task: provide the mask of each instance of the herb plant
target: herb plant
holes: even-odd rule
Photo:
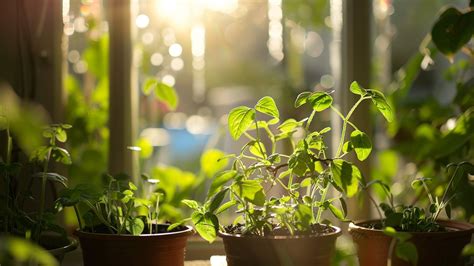
[[[295,109],[307,104],[312,108],[309,116],[301,120],[290,118],[279,123],[280,118],[279,111],[273,99],[267,96],[260,99],[254,107],[240,106],[232,109],[228,117],[228,126],[230,134],[235,141],[243,136],[248,140],[239,153],[226,156],[233,159],[231,170],[221,172],[215,178],[209,189],[207,199],[202,205],[190,199],[182,202],[194,210],[192,216],[184,221],[191,220],[202,237],[209,241],[214,241],[218,230],[234,233],[256,235],[287,234],[291,235],[300,234],[323,233],[331,229],[323,224],[323,212],[329,210],[336,218],[344,220],[347,212],[343,195],[350,197],[355,194],[362,179],[361,173],[357,167],[346,159],[347,154],[353,151],[359,160],[365,160],[370,154],[372,147],[369,137],[349,120],[359,105],[366,100],[371,100],[388,121],[392,121],[392,111],[381,92],[360,87],[356,81],[350,85],[350,91],[359,96],[358,100],[345,116],[332,105],[333,99],[329,93],[320,91],[300,93],[295,102]],[[336,153],[331,156],[324,139],[331,128],[327,127],[320,130],[313,130],[312,125],[316,114],[327,109],[334,111],[343,121],[340,140]],[[220,225],[217,216],[232,207],[236,207],[239,215],[231,227],[224,228]],[[290,146],[289,153],[276,151],[284,141]],[[330,198],[328,193],[331,188],[335,188],[340,194]],[[346,132],[351,129],[350,137],[346,138]],[[260,115],[269,119],[259,119]]]
[[[156,191],[159,180],[150,178],[147,174],[142,174],[142,183],[138,186],[132,182],[130,176],[123,174],[113,176],[109,175],[103,175],[107,185],[101,192],[96,191],[93,187],[83,184],[77,185],[75,188],[63,190],[57,202],[58,208],[69,207],[74,207],[80,229],[86,232],[116,234],[127,234],[136,235],[157,233],[163,231],[157,224],[160,210],[160,200],[162,193]],[[140,147],[128,147],[134,152],[140,152]]]
[[[1,199],[1,207],[0,229],[2,233],[20,236],[26,238],[31,238],[34,242],[39,242],[43,232],[48,231],[53,231],[65,236],[64,229],[55,223],[55,218],[56,210],[47,208],[45,200],[46,194],[46,185],[48,181],[57,182],[67,187],[67,178],[57,173],[49,172],[52,162],[68,165],[72,162],[68,151],[62,148],[57,144],[67,142],[67,135],[66,130],[72,127],[66,124],[54,124],[45,128],[42,135],[47,139],[47,144],[39,147],[33,151],[30,155],[29,163],[23,164],[14,161],[12,157],[12,149],[13,143],[8,126],[6,130],[7,145],[5,158],[0,158],[0,174],[5,184]],[[39,199],[35,198],[32,192],[32,188],[34,183],[38,178],[41,182]],[[25,207],[29,200],[39,200],[38,211],[30,211]]]
[[[381,218],[383,213],[383,218],[381,221],[381,227],[392,227],[398,231],[409,232],[435,232],[445,230],[436,222],[444,209],[447,218],[451,218],[451,201],[457,196],[456,189],[461,180],[468,174],[474,174],[474,165],[465,161],[465,162],[449,164],[446,168],[447,171],[454,169],[452,173],[441,197],[434,195],[430,190],[428,185],[431,180],[430,178],[417,178],[410,185],[415,189],[420,187],[424,190],[429,201],[429,205],[425,208],[409,205],[395,205],[389,186],[378,180],[371,181],[364,187],[367,188],[372,185],[377,184],[381,186],[389,199],[388,203],[383,202],[378,205],[378,211]],[[373,204],[376,201],[372,200]]]
[[[468,174],[474,174],[474,165],[465,161],[458,163],[447,164],[446,171],[453,169],[443,194],[439,197],[432,193],[429,188],[430,178],[417,178],[410,185],[415,189],[421,188],[426,194],[430,204],[424,208],[411,205],[395,205],[389,186],[378,180],[371,181],[365,185],[364,189],[376,184],[382,187],[388,198],[388,203],[383,202],[376,206],[379,213],[382,219],[380,224],[370,225],[376,227],[380,227],[386,235],[393,237],[396,241],[392,242],[390,253],[394,250],[399,258],[409,261],[416,264],[418,258],[416,246],[408,240],[412,237],[410,233],[415,232],[438,232],[447,230],[437,222],[444,209],[447,218],[451,219],[451,202],[458,194],[457,187]],[[375,200],[370,196],[370,198],[375,205]]]

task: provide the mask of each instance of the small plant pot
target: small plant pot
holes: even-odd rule
[[[74,250],[77,248],[78,244],[77,240],[71,237],[64,238],[63,236],[55,233],[43,233],[40,239],[40,245],[47,250],[50,254],[56,258],[59,263],[63,261],[65,254]]]
[[[115,265],[129,265],[152,266],[184,266],[185,249],[187,238],[194,233],[192,227],[186,225],[186,229],[179,231],[154,234],[145,234],[137,236],[129,235],[102,234],[85,232],[77,230],[75,233],[79,238],[83,254],[84,266]],[[163,227],[169,225],[158,225]]]
[[[418,265],[443,266],[465,265],[461,253],[464,246],[469,243],[474,232],[474,225],[466,223],[446,220],[440,220],[438,223],[448,230],[444,232],[417,232],[409,233],[413,236],[408,240],[416,246],[418,255]],[[390,251],[390,245],[393,238],[386,235],[380,230],[367,228],[368,225],[380,223],[380,220],[370,220],[352,223],[349,226],[349,232],[357,246],[358,258],[361,266],[378,266],[387,265],[388,255]],[[408,266],[412,264],[400,259],[396,255],[393,251],[392,260],[392,266]]]
[[[335,242],[337,237],[341,235],[341,229],[333,226],[335,232],[319,235],[283,236],[269,236],[265,237],[236,235],[220,232],[218,234],[223,240],[225,248],[228,266],[277,266],[281,265],[288,266],[327,266],[331,265],[331,259],[335,249]]]

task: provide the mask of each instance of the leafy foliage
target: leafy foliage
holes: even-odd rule
[[[126,175],[121,175],[113,176],[107,175],[103,178],[108,178],[108,185],[102,193],[94,191],[94,188],[86,185],[80,185],[62,191],[56,203],[58,208],[70,207],[74,207],[76,212],[80,227],[83,231],[118,234],[126,234],[139,235],[145,232],[152,233],[156,230],[153,226],[153,221],[158,220],[159,209],[159,205],[161,194],[156,192],[149,193],[146,197],[139,197],[138,189],[129,179]],[[145,181],[151,186],[156,186],[158,181],[153,179]],[[153,187],[150,191],[154,191]]]
[[[11,140],[7,142],[7,156],[1,158],[0,163],[0,174],[4,186],[0,195],[1,202],[0,213],[0,229],[2,234],[18,236],[29,238],[38,244],[43,232],[50,231],[58,232],[65,237],[64,229],[56,223],[56,210],[47,209],[45,200],[46,194],[46,187],[47,181],[58,183],[66,187],[68,180],[66,177],[57,173],[49,172],[50,162],[55,162],[66,165],[71,164],[71,158],[69,152],[65,149],[60,147],[58,143],[63,143],[67,141],[68,137],[66,131],[72,127],[67,124],[53,124],[44,128],[42,135],[48,141],[43,145],[38,147],[30,153],[30,159],[29,163],[22,164],[13,160],[11,155],[12,149],[11,147],[12,143],[8,126],[6,129],[6,138]],[[38,209],[33,211],[28,211],[24,204],[32,200],[39,202]],[[36,180],[40,181],[40,193],[39,197],[35,197],[32,192],[32,184],[37,183]],[[20,179],[26,176],[25,175],[29,178],[28,185],[22,186],[19,190]],[[38,168],[42,169],[30,175],[29,173],[32,169],[36,170]],[[14,242],[21,246],[23,245],[19,242]],[[12,120],[8,119],[8,124]],[[26,250],[24,255],[27,256]]]
[[[312,110],[308,117],[300,121],[290,118],[280,123],[279,111],[273,99],[268,96],[261,98],[254,107],[240,106],[232,109],[228,118],[228,128],[231,136],[236,140],[244,136],[248,141],[241,149],[241,153],[225,156],[233,159],[232,169],[218,173],[211,184],[206,201],[202,204],[196,201],[185,200],[182,202],[194,211],[191,217],[178,223],[182,223],[191,219],[200,235],[210,242],[214,240],[218,230],[226,230],[219,224],[218,215],[232,208],[236,208],[239,215],[234,224],[243,222],[242,234],[263,235],[275,230],[285,230],[291,233],[309,233],[313,225],[322,223],[322,212],[328,210],[338,219],[344,220],[347,212],[343,196],[354,196],[363,177],[358,168],[352,163],[341,159],[353,150],[360,160],[366,159],[370,152],[371,145],[366,134],[359,130],[349,119],[359,104],[365,100],[372,100],[378,106],[384,106],[382,114],[390,115],[391,108],[381,93],[371,90],[365,90],[354,83],[352,87],[360,90],[360,97],[349,113],[345,116],[332,106],[333,99],[330,94],[323,92],[303,92],[296,98],[295,107],[309,105]],[[340,142],[341,149],[332,157],[328,157],[327,146],[324,141],[325,135],[331,129],[311,130],[310,127],[316,114],[331,109],[343,120],[343,129]],[[354,129],[351,139],[346,141],[354,148],[350,151],[343,151],[342,147],[346,140],[345,132],[348,125]],[[291,146],[289,153],[277,152],[277,146],[285,142]],[[284,193],[278,197],[269,197],[269,190],[282,189]],[[333,198],[328,198],[328,192],[333,186],[341,193]],[[300,137],[295,136],[297,130],[305,133]],[[258,119],[257,112],[263,114],[264,119]]]
[[[450,162],[474,159],[473,140],[474,125],[473,112],[474,100],[472,93],[474,86],[474,80],[472,76],[472,47],[468,42],[472,41],[474,20],[472,8],[461,10],[451,7],[444,10],[434,24],[431,33],[431,42],[423,42],[420,47],[420,52],[412,57],[406,65],[397,72],[397,79],[393,82],[392,87],[396,88],[388,98],[397,111],[397,120],[389,127],[389,133],[394,137],[392,143],[393,150],[417,166],[417,175],[424,176],[432,176],[433,187],[446,188],[443,184],[447,182],[442,176],[443,167]],[[423,62],[429,62],[437,68],[442,67],[444,81],[443,90],[449,89],[455,97],[443,97],[447,101],[443,103],[432,93],[425,98],[419,99],[412,97],[413,84],[421,73],[432,66],[427,67]],[[467,179],[462,179],[458,189],[459,193],[451,203],[453,208],[459,208],[463,210],[455,213],[461,218],[471,221],[474,217],[474,188]],[[442,60],[435,57],[438,53],[442,53],[450,59],[451,64],[445,67],[440,64]],[[441,88],[433,87],[433,92]],[[391,182],[387,175],[386,182]]]
[[[425,208],[409,205],[395,205],[393,202],[393,197],[388,186],[380,181],[373,181],[365,185],[364,189],[376,184],[382,186],[389,199],[388,203],[383,202],[378,205],[380,215],[384,214],[384,218],[381,221],[384,233],[395,238],[397,241],[395,247],[396,255],[402,259],[411,262],[415,265],[418,259],[415,245],[407,241],[411,236],[409,232],[437,232],[447,230],[438,223],[438,218],[444,209],[448,218],[451,218],[451,203],[455,196],[447,196],[451,193],[455,193],[459,190],[459,186],[461,179],[467,179],[468,174],[474,174],[474,165],[468,162],[461,162],[450,164],[446,167],[448,171],[452,170],[450,176],[449,181],[444,190],[444,194],[440,197],[434,195],[430,192],[428,184],[432,179],[426,178],[417,178],[410,185],[415,189],[421,187],[426,193],[429,203]],[[372,201],[375,205],[375,200],[371,198]]]
[[[59,265],[55,257],[40,246],[36,244],[21,238],[13,237],[2,237],[0,240],[0,263],[7,265],[10,265],[16,263],[26,264],[37,263],[38,265],[53,266]]]

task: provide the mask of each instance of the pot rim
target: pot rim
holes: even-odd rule
[[[74,235],[80,237],[96,239],[125,240],[140,239],[163,238],[170,238],[187,237],[192,235],[195,233],[193,228],[189,225],[185,225],[186,229],[178,231],[162,233],[150,234],[133,235],[127,234],[116,234],[94,233],[81,231],[79,228],[74,231]],[[159,224],[162,225],[164,224]]]
[[[451,230],[439,232],[406,232],[415,236],[421,236],[428,235],[432,236],[437,235],[437,236],[446,235],[455,235],[474,234],[474,225],[469,223],[451,220],[440,219],[436,222]],[[368,219],[366,220],[362,220],[354,221],[349,224],[349,232],[354,231],[362,231],[370,233],[381,233],[384,231],[380,229],[367,228],[362,224],[372,223],[376,223],[381,221],[381,219]]]
[[[75,238],[68,236],[69,244],[58,248],[50,249],[47,250],[50,254],[55,255],[65,254],[66,253],[72,251],[76,249],[78,245],[78,241]]]
[[[323,234],[311,234],[287,236],[280,235],[272,236],[264,236],[252,235],[232,234],[220,231],[217,232],[218,236],[222,238],[236,238],[245,239],[243,238],[250,239],[256,239],[279,240],[287,240],[298,239],[321,238],[326,238],[339,237],[342,233],[342,229],[336,226],[331,225],[329,226],[337,231]]]

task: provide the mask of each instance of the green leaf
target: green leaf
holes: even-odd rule
[[[354,148],[351,142],[350,141],[346,141],[343,145],[343,147],[342,151],[345,153],[349,152],[353,150],[354,150]]]
[[[72,163],[71,158],[69,152],[65,149],[58,147],[53,147],[51,151],[51,157],[57,162],[59,162],[66,165],[70,165]]]
[[[251,145],[249,145],[249,149],[250,153],[251,153],[256,156],[261,158],[265,158],[266,156],[266,151],[265,147],[263,143],[259,141],[252,141]]]
[[[210,243],[212,243],[215,239],[217,235],[217,231],[219,224],[216,216],[208,213],[204,214],[198,212],[194,212],[192,215],[192,220],[195,225],[195,229],[200,235],[202,237]]]
[[[360,87],[357,81],[353,81],[350,86],[350,91],[355,94],[363,96],[366,94],[366,90],[364,88]]]
[[[181,202],[190,208],[194,210],[198,210],[199,208],[199,204],[194,200],[183,199]]]
[[[262,113],[266,114],[275,118],[279,118],[279,112],[276,105],[274,99],[268,96],[265,96],[259,100],[255,106],[255,110],[256,110]]]
[[[474,256],[474,244],[472,243],[467,244],[463,249],[462,252],[463,257],[464,256]]]
[[[314,165],[309,155],[306,151],[297,151],[297,152],[291,155],[289,160],[288,163],[288,168],[292,170],[293,173],[300,176],[304,175],[304,174],[308,169],[312,171],[313,169],[314,171]]]
[[[166,104],[171,110],[175,110],[178,104],[178,97],[174,88],[163,83],[159,82],[160,83],[157,83],[154,92],[155,90],[155,97],[159,100]]]
[[[40,246],[32,242],[22,238],[14,237],[2,237],[2,256],[6,256],[8,257],[7,264],[14,262],[10,261],[11,257],[15,260],[13,265],[36,265],[55,266],[59,265],[57,259],[50,253],[46,250]],[[5,257],[1,258],[5,260]]]
[[[191,220],[191,218],[187,218],[185,219],[184,219],[178,222],[172,224],[168,226],[167,231],[171,231],[176,228],[180,226],[186,222],[190,220]]]
[[[57,202],[63,206],[74,206],[80,202],[87,201],[97,201],[103,194],[96,192],[94,187],[84,184],[80,184],[73,188],[65,189],[61,191]]]
[[[311,92],[303,92],[298,95],[296,100],[294,104],[294,107],[297,108],[306,103],[307,102],[307,98],[311,95]]]
[[[458,150],[471,140],[474,135],[474,108],[469,108],[457,119],[455,127],[450,131],[443,135],[441,139],[434,146],[431,151],[430,155],[436,158],[440,158],[448,155]]]
[[[339,198],[341,205],[344,216],[345,217],[346,217],[348,212],[347,211],[347,205],[344,199],[345,198],[340,197],[342,198]]]
[[[133,235],[140,235],[143,231],[145,227],[145,225],[143,221],[139,218],[133,218],[135,219],[131,219],[127,220],[125,225],[128,232],[129,232]]]
[[[290,119],[285,120],[278,128],[282,133],[285,133],[293,131],[299,124],[295,119],[290,118]]]
[[[334,216],[340,220],[345,220],[345,215],[343,211],[339,209],[335,206],[333,204],[329,204],[329,208],[331,212]]]
[[[313,107],[314,110],[320,112],[330,107],[333,101],[332,97],[327,93],[325,92],[316,92],[309,96],[307,100],[307,101],[311,103]]]
[[[57,128],[56,133],[56,138],[58,141],[63,142],[63,143],[67,141],[67,134],[65,130],[61,128]]]
[[[391,107],[386,100],[384,95],[380,91],[374,90],[366,90],[368,94],[370,94],[373,102],[376,107],[379,111],[385,118],[388,122],[392,122],[394,119],[394,115]]]
[[[35,177],[41,178],[45,177],[48,180],[55,182],[57,182],[61,184],[65,187],[67,187],[67,183],[68,181],[67,177],[61,175],[56,173],[49,173],[39,172],[32,175]]]
[[[237,203],[237,201],[229,201],[225,203],[220,206],[215,212],[216,215],[221,213],[225,211],[231,207],[235,206]]]
[[[210,213],[214,213],[216,209],[220,206],[225,196],[228,191],[228,188],[218,192],[211,200],[209,206],[209,211]]]
[[[369,137],[363,132],[359,130],[355,130],[351,133],[350,138],[352,146],[353,147],[357,157],[360,161],[363,161],[369,156],[372,149],[372,145]]]
[[[338,187],[340,187],[345,192],[348,197],[352,197],[357,193],[358,189],[359,181],[362,180],[362,176],[360,170],[354,165],[348,162],[341,159],[335,159],[331,164],[331,170],[334,181]]]
[[[147,78],[143,84],[142,90],[145,95],[150,95],[152,91],[154,91],[155,88],[158,83],[158,80],[155,78]]]
[[[138,188],[135,186],[136,185],[131,182],[129,182],[129,187],[132,191],[136,191]]]
[[[432,39],[437,48],[444,54],[450,58],[465,45],[470,41],[474,32],[474,11],[469,11],[464,14],[459,11],[455,8],[451,7],[444,11],[434,25],[431,32]]]
[[[207,177],[212,177],[217,173],[222,170],[226,167],[228,163],[228,159],[223,157],[225,157],[225,153],[220,150],[216,149],[210,149],[205,151],[202,155],[200,160],[201,168],[201,169]]]
[[[300,184],[301,187],[307,187],[311,186],[312,182],[312,178],[308,177],[308,178],[303,179]]]
[[[412,265],[417,265],[418,260],[418,256],[416,247],[413,243],[409,242],[398,242],[395,248],[395,252],[397,256],[398,257],[404,260],[412,263]]]
[[[208,191],[208,198],[212,197],[213,195],[219,191],[222,187],[224,185],[230,180],[234,178],[237,174],[237,171],[233,170],[227,170],[229,171],[224,171],[218,174],[214,179]]]
[[[298,204],[296,208],[295,216],[300,224],[299,229],[303,231],[309,229],[310,226],[312,221],[312,210],[308,205],[304,204]]]
[[[232,189],[240,198],[248,201],[254,204],[259,206],[263,206],[265,202],[265,195],[264,190],[262,186],[258,180],[243,180],[236,182],[232,185]]]
[[[229,131],[233,139],[236,140],[240,138],[240,137],[247,129],[253,122],[255,118],[255,110],[251,108],[242,106],[232,109],[229,115],[228,122]]]

